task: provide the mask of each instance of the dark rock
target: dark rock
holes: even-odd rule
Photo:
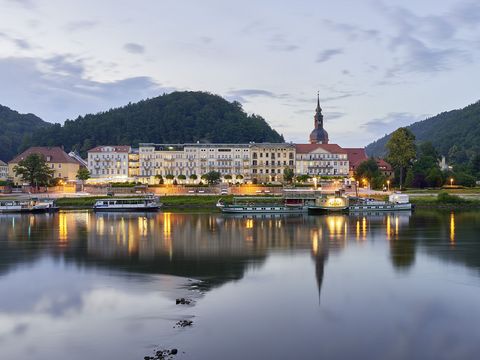
[[[170,352],[171,355],[176,355],[178,352],[178,350],[174,348],[174,350],[173,348]]]

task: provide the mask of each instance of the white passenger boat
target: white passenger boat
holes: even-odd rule
[[[409,196],[405,194],[394,193],[390,195],[388,201],[381,201],[373,199],[358,199],[350,204],[348,208],[349,212],[353,213],[358,212],[369,212],[392,211],[408,211],[412,210],[412,205],[409,200]]]
[[[216,206],[224,213],[237,214],[296,214],[305,213],[308,209],[304,206],[269,203],[261,203],[261,198],[256,197],[248,198],[245,197],[241,198],[234,198],[234,204],[225,204],[221,199],[218,201]],[[265,198],[265,200],[272,200],[272,198]]]
[[[160,208],[161,204],[159,202],[157,197],[153,196],[145,196],[147,197],[115,198],[102,199],[96,201],[93,207],[94,211],[114,212],[114,211],[118,212],[137,211],[156,211]]]
[[[58,207],[56,205],[54,199],[46,199],[30,198],[32,199],[0,200],[0,213],[40,213],[53,212],[58,211]]]

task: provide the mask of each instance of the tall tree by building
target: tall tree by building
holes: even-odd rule
[[[402,189],[404,173],[408,166],[412,163],[416,156],[415,136],[413,134],[408,128],[400,128],[393,133],[386,146],[388,150],[387,160],[399,173],[399,184],[401,190]]]
[[[15,175],[21,177],[22,181],[27,182],[29,185],[34,186],[38,189],[39,186],[47,186],[53,178],[54,171],[48,166],[43,156],[39,154],[33,154],[29,155],[24,159],[19,162],[14,168]]]

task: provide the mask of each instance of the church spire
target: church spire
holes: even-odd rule
[[[309,140],[310,140],[310,143],[319,144],[328,144],[329,139],[328,138],[328,134],[323,127],[324,118],[323,117],[322,110],[320,106],[319,91],[317,94],[317,105],[314,117],[314,130],[311,132]]]

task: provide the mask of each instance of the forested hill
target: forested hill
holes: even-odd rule
[[[51,125],[33,114],[21,114],[5,106],[0,105],[0,160],[7,162],[14,157],[28,140],[26,138],[38,129],[47,127]]]
[[[203,92],[175,92],[96,114],[92,114],[66,121],[63,126],[57,125],[38,131],[32,139],[31,145],[64,145],[67,150],[76,149],[82,153],[97,145],[136,145],[141,142],[172,143],[200,142],[223,143],[274,142],[284,142],[283,137],[270,127],[262,117],[255,115],[247,115],[242,109],[240,104],[236,102],[229,102],[219,96]]]
[[[480,153],[480,101],[461,109],[445,112],[422,121],[414,123],[408,127],[414,134],[418,142],[430,141],[439,153],[451,158],[450,160],[459,163],[465,162],[476,153]],[[385,145],[392,134],[386,136],[368,145],[366,149],[369,156],[383,156],[385,153]]]

